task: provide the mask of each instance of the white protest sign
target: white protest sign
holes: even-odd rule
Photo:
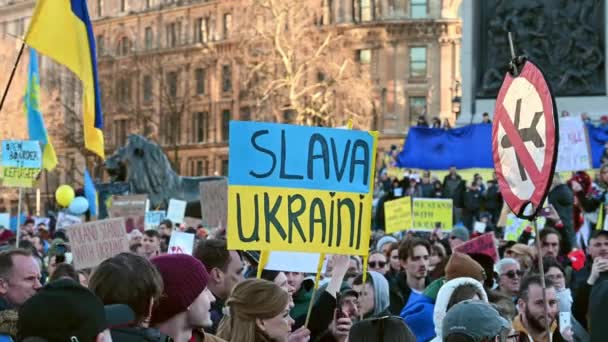
[[[8,213],[0,213],[0,226],[1,226],[7,229],[10,229],[10,214]]]
[[[561,172],[587,170],[591,168],[591,156],[587,136],[586,128],[583,121],[580,117],[567,117],[559,119],[559,140],[558,155],[556,167],[556,172]]]
[[[194,245],[194,241],[195,237],[194,234],[175,231],[172,232],[170,242],[168,248],[168,254],[185,254],[192,255]]]
[[[187,202],[185,201],[174,199],[170,199],[166,218],[170,220],[174,223],[183,223],[184,219]]]
[[[64,212],[59,212],[59,213],[57,218],[56,229],[64,229],[70,226],[82,223],[82,221],[80,217],[68,214]]]
[[[290,272],[317,273],[317,269],[319,261],[320,255],[319,253],[289,252],[277,251],[271,251],[267,263],[264,268],[264,269],[268,270]],[[323,266],[322,272],[324,272],[326,265],[326,261]]]
[[[145,213],[145,229],[147,230],[151,229],[156,230],[160,224],[161,221],[165,219],[166,215],[165,211],[149,211]]]

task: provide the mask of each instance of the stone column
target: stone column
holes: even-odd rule
[[[450,122],[454,122],[452,107],[453,92],[452,91],[454,71],[454,66],[452,62],[453,58],[452,40],[445,37],[439,38],[438,55],[440,69],[439,76],[439,94],[438,98],[439,102],[439,112],[441,119],[448,118]]]

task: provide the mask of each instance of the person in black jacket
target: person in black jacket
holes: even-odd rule
[[[433,183],[431,181],[431,176],[430,171],[424,171],[419,186],[421,197],[426,198],[430,198],[434,197],[435,188]]]
[[[491,214],[491,222],[495,225],[497,224],[499,219],[503,204],[503,199],[499,189],[497,181],[493,179],[493,180],[488,181],[488,186],[485,192],[483,197],[484,209]]]
[[[571,249],[577,246],[574,228],[574,193],[567,184],[562,184],[557,173],[554,177],[553,187],[549,193],[548,200],[550,204],[554,207],[558,214],[561,221],[555,224],[563,227],[560,232],[562,235],[565,254],[569,253]]]
[[[482,192],[477,181],[473,181],[471,185],[464,194],[463,222],[465,226],[472,232],[474,222],[479,220],[482,198]]]
[[[443,183],[443,189],[442,198],[449,198],[453,200],[454,216],[454,222],[460,221],[462,213],[462,209],[464,205],[463,200],[464,202],[465,183],[461,176],[456,173],[456,169],[453,165],[449,170],[449,174],[445,176]]]

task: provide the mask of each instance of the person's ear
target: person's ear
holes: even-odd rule
[[[264,320],[257,318],[256,317],[256,322],[255,320],[256,325],[261,331],[265,332],[266,330]]]
[[[211,277],[215,283],[221,283],[223,282],[224,274],[222,271],[217,268],[213,268],[210,273]]]
[[[0,278],[0,295],[6,295],[8,291],[8,281],[3,278]]]
[[[519,298],[517,302],[517,307],[519,312],[524,313],[525,311],[525,301],[523,299]]]

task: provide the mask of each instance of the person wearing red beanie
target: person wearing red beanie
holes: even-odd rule
[[[157,305],[153,310],[150,324],[158,328],[162,333],[167,335],[175,341],[190,341],[193,337],[193,331],[203,339],[196,338],[196,340],[213,341],[214,337],[207,335],[203,335],[202,328],[209,327],[212,323],[209,311],[215,298],[207,287],[209,275],[201,262],[192,256],[183,254],[171,254],[152,258],[151,262],[155,265],[161,275],[164,285],[163,293]]]

